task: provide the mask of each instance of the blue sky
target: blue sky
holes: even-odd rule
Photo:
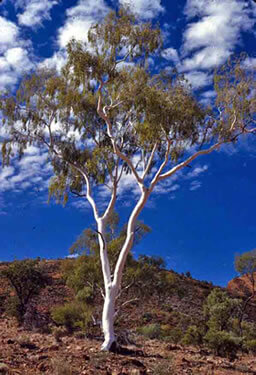
[[[201,102],[207,104],[215,97],[212,88],[212,70],[224,62],[231,54],[246,51],[248,55],[247,64],[256,64],[255,46],[256,30],[256,4],[251,0],[186,0],[172,1],[150,0],[108,1],[98,0],[4,0],[0,6],[0,90],[15,88],[24,72],[35,69],[40,64],[60,69],[65,61],[65,45],[72,36],[85,40],[90,25],[101,20],[111,8],[116,8],[124,3],[129,3],[141,19],[159,21],[164,34],[164,57],[167,63],[185,74]],[[168,266],[179,272],[190,271],[195,278],[207,280],[223,286],[235,275],[233,264],[235,254],[256,248],[256,180],[255,167],[256,149],[254,139],[242,138],[236,146],[225,146],[219,151],[196,160],[191,168],[181,172],[169,181],[158,188],[140,217],[153,230],[134,251],[138,254],[161,255],[166,259]],[[47,204],[47,187],[52,172],[45,151],[30,146],[21,162],[16,160],[8,167],[0,169],[0,231],[1,235],[0,260],[39,256],[48,258],[63,257],[68,254],[68,248],[85,227],[94,222],[88,205],[74,197],[65,208],[53,203]],[[131,208],[127,203],[127,196],[135,198],[135,187],[129,176],[121,187],[119,207],[122,218],[126,218]]]

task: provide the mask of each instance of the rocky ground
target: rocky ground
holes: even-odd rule
[[[29,310],[26,319],[27,327],[18,327],[14,319],[7,317],[5,309],[6,297],[10,292],[4,282],[0,284],[0,374],[11,374],[34,375],[44,374],[59,375],[154,375],[223,375],[256,374],[256,359],[251,355],[239,354],[235,360],[231,361],[227,359],[214,356],[208,351],[202,348],[186,347],[156,340],[148,340],[144,337],[133,333],[138,326],[145,324],[145,317],[151,323],[169,324],[174,327],[180,315],[184,321],[188,318],[198,317],[201,313],[203,301],[213,288],[211,284],[180,276],[178,280],[179,286],[179,294],[174,294],[162,301],[152,299],[146,302],[129,305],[123,310],[118,321],[118,328],[122,331],[124,326],[131,334],[130,338],[135,344],[124,347],[119,354],[100,352],[101,340],[84,338],[81,334],[76,333],[71,336],[64,333],[60,338],[56,334],[55,328],[50,319],[50,311],[52,307],[72,299],[72,292],[65,285],[59,271],[59,261],[46,261],[45,266],[52,281],[42,292],[36,301],[30,314]],[[228,285],[228,293],[238,294],[242,280],[236,279]],[[254,318],[256,309],[256,305],[251,304],[250,308]],[[49,325],[50,329],[43,330]]]
[[[256,361],[254,357],[249,355],[238,356],[234,361],[214,356],[205,350],[201,349],[183,347],[179,345],[169,344],[155,340],[146,340],[140,336],[135,337],[136,345],[125,347],[119,354],[100,352],[101,342],[80,337],[72,336],[63,336],[58,343],[52,333],[41,334],[26,331],[22,328],[17,327],[13,320],[2,317],[0,321],[0,374],[8,374],[37,375],[41,374],[62,375],[77,375],[81,374],[96,375],[177,375],[183,374],[194,375],[198,374],[207,375],[223,375],[256,374]]]

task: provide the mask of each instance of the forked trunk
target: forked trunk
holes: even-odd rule
[[[134,239],[134,232],[136,220],[146,201],[149,194],[142,188],[142,194],[133,211],[129,219],[127,227],[126,239],[120,253],[115,267],[113,281],[111,279],[109,263],[106,249],[106,245],[102,239],[103,236],[99,236],[101,253],[101,257],[104,280],[105,288],[105,298],[102,317],[102,327],[104,335],[104,342],[100,350],[115,350],[117,347],[116,339],[114,331],[115,307],[116,299],[121,286],[122,276],[123,271],[127,256],[132,246]],[[98,224],[99,232],[103,233],[103,225],[99,220]]]

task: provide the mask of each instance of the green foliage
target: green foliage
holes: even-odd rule
[[[235,357],[236,353],[240,348],[241,350],[242,342],[241,338],[237,337],[226,331],[217,331],[213,329],[210,329],[206,334],[204,338],[204,339],[208,346],[210,348],[214,351],[216,355],[224,356],[228,356],[232,358]]]
[[[241,275],[250,274],[254,272],[256,272],[256,249],[253,250],[248,252],[247,252],[239,256],[238,254],[235,258],[235,267],[236,271],[240,273]]]
[[[6,313],[10,316],[14,317],[20,325],[21,324],[23,323],[23,319],[25,312],[23,309],[19,299],[16,295],[14,296],[9,296],[6,301]]]
[[[151,324],[141,327],[137,328],[137,333],[138,333],[150,339],[159,339],[162,335],[162,333],[160,324],[156,323],[152,324]]]
[[[228,297],[227,293],[221,290],[216,288],[210,293],[206,300],[204,307],[204,313],[207,320],[207,324],[209,328],[218,331],[228,330],[232,325],[232,318],[238,312],[241,301],[237,299],[233,299]]]
[[[208,347],[214,351],[218,355],[234,358],[238,350],[242,348],[243,339],[239,336],[237,326],[238,318],[241,306],[241,301],[237,299],[231,298],[227,295],[227,293],[219,289],[214,288],[207,298],[204,307],[204,311],[207,327],[208,325],[208,330],[203,338]]]
[[[242,330],[244,334],[244,338],[247,340],[256,340],[256,323],[248,322],[243,321],[242,324]]]
[[[147,171],[148,176],[154,165],[163,161],[166,155],[175,163],[181,158],[189,147],[207,145],[219,138],[218,142],[234,142],[241,133],[246,133],[255,114],[256,102],[253,94],[256,85],[254,73],[243,66],[243,58],[232,60],[215,73],[215,87],[217,94],[215,106],[210,110],[198,103],[184,77],[175,70],[171,72],[161,68],[162,64],[152,70],[147,60],[152,57],[161,59],[162,39],[160,29],[149,23],[142,23],[127,9],[121,9],[117,12],[110,12],[102,22],[91,27],[88,33],[88,40],[85,44],[72,39],[67,46],[67,63],[59,74],[55,70],[40,69],[29,75],[24,76],[16,93],[5,93],[1,95],[0,106],[3,122],[9,130],[9,138],[2,143],[3,164],[8,164],[13,154],[14,146],[18,147],[19,156],[22,157],[26,148],[32,144],[48,148],[55,175],[50,184],[49,197],[55,197],[58,202],[66,203],[70,193],[82,194],[88,177],[95,185],[101,185],[114,176],[117,166],[126,173],[131,172],[131,167],[124,158],[117,157],[117,148],[130,159],[140,150],[147,160],[156,144],[156,152]],[[58,121],[60,129],[57,133],[52,127],[53,121]],[[81,143],[76,141],[71,129],[77,132],[81,138]],[[106,118],[111,124],[111,129],[106,129]],[[215,108],[219,108],[221,113],[215,112]],[[235,115],[237,120],[233,126]],[[112,135],[107,134],[111,130]]]
[[[39,294],[40,290],[47,285],[48,279],[39,265],[37,260],[26,259],[21,261],[16,261],[9,263],[7,267],[1,272],[1,276],[7,279],[11,288],[15,292],[15,296],[9,298],[8,309],[11,315],[15,316],[20,324],[23,323],[23,318],[29,304],[33,297]]]
[[[248,351],[254,354],[256,353],[256,339],[251,339],[253,340],[245,340],[245,342],[243,344],[243,348]]]
[[[182,338],[183,334],[183,330],[178,326],[176,327],[170,327],[168,331],[162,329],[162,337],[165,341],[170,342],[176,344],[180,342]]]
[[[192,325],[190,326],[189,326],[182,339],[182,343],[185,345],[190,345],[201,346],[203,343],[203,337],[205,333],[205,332],[204,328],[199,326]]]
[[[62,325],[66,328],[69,333],[73,333],[74,329],[79,328],[86,332],[88,326],[91,319],[91,314],[92,312],[90,308],[84,304],[79,303],[76,301],[60,306],[58,306],[53,309],[51,314],[52,318],[57,324]]]

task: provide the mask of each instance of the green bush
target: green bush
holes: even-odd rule
[[[245,339],[250,341],[251,340],[256,340],[256,327],[255,323],[247,322],[242,322],[242,329],[243,335]]]
[[[91,319],[91,310],[85,304],[81,304],[76,302],[72,302],[66,304],[62,306],[58,306],[53,309],[51,314],[52,318],[56,323],[60,325],[64,325],[68,332],[71,333],[73,332],[75,328],[79,327],[85,332]]]
[[[193,325],[189,327],[188,328],[182,340],[182,343],[185,345],[194,345],[198,346],[202,345],[203,341],[203,337],[204,333],[202,329],[200,327]]]
[[[256,352],[256,339],[252,339],[254,340],[246,340],[243,345],[243,348],[255,354]]]
[[[30,303],[34,296],[38,295],[41,289],[47,285],[48,279],[39,265],[37,260],[26,259],[21,261],[15,261],[8,264],[7,268],[1,271],[0,276],[6,278],[15,294],[14,297],[9,298],[7,305],[7,310],[11,315],[15,316],[19,323],[22,324],[24,320],[24,316]]]
[[[156,339],[161,337],[162,333],[160,324],[151,324],[146,326],[140,327],[137,330],[137,332],[140,334],[148,338],[152,339]]]
[[[241,348],[242,340],[241,338],[237,337],[226,331],[217,331],[210,329],[204,337],[204,339],[208,347],[214,351],[216,355],[223,356],[223,357],[227,356],[231,358],[235,358],[237,351]]]
[[[15,317],[19,324],[22,324],[23,320],[24,312],[22,308],[19,300],[17,296],[15,295],[16,296],[11,296],[7,298],[6,303],[6,313],[10,316]]]
[[[169,331],[168,335],[166,335],[164,336],[164,340],[172,343],[176,344],[180,342],[183,335],[183,332],[180,327],[174,327]]]

